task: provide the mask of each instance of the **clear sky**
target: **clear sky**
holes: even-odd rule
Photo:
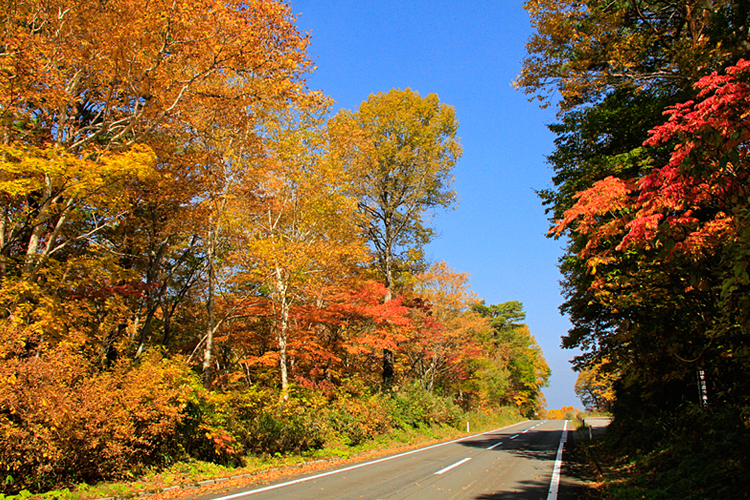
[[[464,2],[438,0],[292,0],[298,27],[312,36],[310,55],[318,68],[308,79],[308,85],[335,99],[334,112],[342,108],[354,110],[372,93],[409,88],[423,96],[435,92],[442,102],[452,105],[456,111],[464,154],[454,170],[459,203],[455,210],[438,213],[433,222],[439,236],[426,250],[431,261],[444,261],[458,271],[471,273],[471,288],[490,305],[517,299],[524,304],[531,333],[536,337],[552,370],[550,386],[544,390],[550,410],[565,405],[582,407],[573,390],[576,376],[568,361],[577,353],[560,349],[560,337],[569,329],[569,323],[557,310],[562,301],[557,264],[563,242],[544,237],[550,225],[535,191],[551,186],[552,170],[544,159],[552,150],[554,137],[545,126],[555,121],[554,109],[542,110],[510,85],[519,73],[532,26],[520,0],[468,0]]]

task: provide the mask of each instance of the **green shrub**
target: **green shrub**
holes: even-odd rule
[[[189,409],[189,416],[183,429],[183,434],[189,454],[194,458],[231,465],[241,464],[246,454],[269,455],[303,452],[321,448],[324,442],[324,418],[321,414],[322,401],[313,401],[292,389],[287,400],[281,400],[280,394],[276,391],[252,387],[246,389],[230,391],[226,393],[203,391]]]
[[[450,398],[441,397],[424,389],[419,383],[410,383],[394,393],[391,402],[391,411],[396,424],[403,426],[419,427],[437,424],[458,425],[462,411]]]
[[[333,438],[340,437],[348,446],[355,446],[385,433],[392,428],[394,420],[385,397],[378,394],[372,394],[368,391],[358,391],[353,394],[344,389],[336,392],[334,398],[327,407],[327,418],[329,427],[333,434]]]

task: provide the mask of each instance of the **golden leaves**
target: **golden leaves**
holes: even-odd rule
[[[145,133],[166,126],[170,128],[207,119],[209,110],[221,105],[224,119],[264,113],[264,107],[274,106],[283,107],[287,101],[304,99],[303,88],[295,83],[311,66],[305,55],[307,39],[297,33],[288,5],[276,1],[216,2],[212,0],[135,2],[128,0],[113,0],[104,4],[91,0],[75,2],[30,2],[22,9],[17,1],[9,10],[0,45],[12,47],[3,53],[0,63],[0,101],[7,112],[18,118],[36,117],[55,141],[68,147],[79,147],[105,135],[109,141],[132,143]]]
[[[10,206],[36,192],[46,192],[49,198],[64,206],[73,204],[77,200],[86,200],[101,207],[108,206],[124,201],[121,183],[126,180],[146,179],[154,176],[155,155],[151,149],[145,146],[136,146],[125,152],[119,153],[108,153],[83,157],[67,153],[64,149],[53,146],[41,148],[29,145],[16,144],[5,146],[0,145],[0,194]]]

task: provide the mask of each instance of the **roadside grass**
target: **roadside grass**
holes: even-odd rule
[[[745,427],[732,424],[721,415],[691,412],[669,420],[669,426],[663,420],[658,427],[654,425],[624,435],[616,430],[592,441],[586,440],[579,444],[587,455],[596,460],[604,476],[598,480],[592,475],[588,478],[596,493],[592,498],[618,500],[662,500],[667,499],[696,500],[717,499],[726,500],[745,499],[750,497],[750,434]]]
[[[331,463],[382,455],[395,450],[408,449],[479,433],[513,424],[523,420],[516,412],[504,408],[494,412],[472,412],[464,415],[457,425],[433,425],[397,427],[372,439],[353,445],[347,444],[346,439],[334,436],[323,448],[298,454],[280,454],[261,456],[247,456],[241,467],[230,467],[198,460],[188,460],[175,463],[166,469],[150,472],[118,482],[104,482],[94,485],[78,484],[70,488],[50,491],[41,494],[22,491],[18,494],[7,496],[0,493],[0,500],[68,500],[123,499],[166,492],[173,489],[192,488],[203,483],[212,483],[223,480],[240,479],[250,481],[257,476],[282,475],[301,471],[305,468],[327,462]],[[465,432],[468,420],[470,433]]]
[[[694,500],[717,499],[727,500],[748,498],[749,484],[746,471],[737,470],[726,457],[708,456],[699,453],[677,456],[673,447],[644,454],[619,456],[607,463],[604,486],[607,498],[615,500],[652,500],[673,499]]]
[[[596,445],[596,440],[592,441],[588,439],[588,433],[585,426],[578,430],[574,430],[567,442],[563,459],[563,473],[569,482],[568,489],[574,489],[575,493],[567,492],[568,498],[575,498],[579,500],[601,500],[605,498],[602,494],[603,480],[598,463],[593,454],[592,447]]]

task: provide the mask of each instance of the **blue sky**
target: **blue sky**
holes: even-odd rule
[[[471,0],[462,3],[439,0],[296,0],[291,2],[300,29],[311,34],[312,44],[309,53],[318,68],[308,79],[308,85],[335,99],[334,112],[342,108],[354,110],[372,93],[409,88],[424,96],[433,93],[456,109],[464,154],[454,170],[459,202],[457,209],[438,213],[433,222],[439,236],[427,249],[428,259],[444,261],[458,271],[471,273],[471,288],[490,305],[515,299],[524,303],[528,326],[543,350],[553,373],[545,395],[550,409],[567,405],[582,407],[573,390],[576,376],[568,361],[577,353],[560,349],[560,338],[570,326],[557,310],[562,301],[557,264],[563,242],[544,237],[549,225],[535,190],[550,187],[552,172],[544,157],[552,151],[554,137],[545,126],[555,121],[554,109],[542,110],[510,85],[519,73],[532,26],[520,0]]]

